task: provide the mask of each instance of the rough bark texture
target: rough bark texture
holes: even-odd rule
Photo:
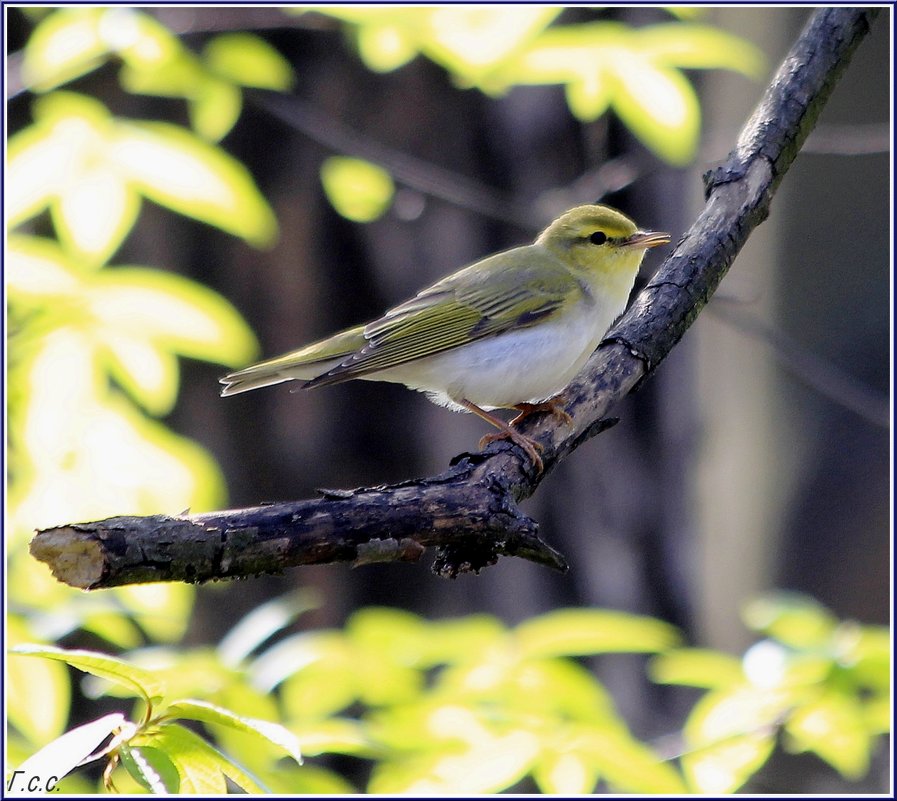
[[[537,524],[520,511],[516,503],[532,494],[540,483],[523,452],[507,443],[494,443],[479,454],[463,454],[449,470],[438,476],[390,486],[326,492],[318,499],[184,517],[119,517],[91,523],[66,525],[38,532],[31,544],[32,555],[49,564],[58,580],[87,589],[163,580],[202,581],[278,572],[295,565],[347,561],[357,564],[418,559],[428,545],[438,547],[434,571],[450,577],[494,563],[500,555],[514,555],[560,569],[567,567],[563,557],[537,537]],[[774,192],[807,137],[834,86],[878,10],[836,7],[817,10],[783,63],[728,159],[705,176],[706,204],[701,215],[564,394],[573,425],[560,425],[548,415],[532,416],[521,428],[544,447],[545,473],[587,439],[614,423],[605,417],[614,405],[650,374],[677,343],[711,296],[752,230],[766,218]]]

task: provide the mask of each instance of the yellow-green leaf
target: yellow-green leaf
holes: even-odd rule
[[[276,237],[277,227],[273,213],[244,166],[221,150],[177,126],[156,122],[120,123],[111,145],[110,157],[146,197],[175,211],[208,223],[241,237],[255,246],[270,246]]]
[[[147,340],[186,356],[233,366],[243,364],[257,353],[256,340],[242,317],[224,298],[206,287],[176,274],[136,267],[121,267],[99,273],[90,286],[89,307],[98,320],[115,332]]]
[[[533,768],[533,778],[542,793],[567,797],[579,795],[587,795],[593,792],[598,778],[598,771],[589,758],[579,750],[546,750]]]
[[[179,640],[187,629],[196,592],[193,586],[174,583],[154,583],[115,588],[116,601],[126,608],[129,614],[150,637],[157,641],[172,642]]]
[[[607,652],[651,652],[666,649],[676,644],[679,639],[678,631],[668,624],[653,618],[597,609],[568,609],[552,612],[529,620],[516,627],[515,635],[522,653],[532,657],[584,655]]]
[[[746,624],[752,629],[766,634],[790,646],[797,648],[810,648],[828,645],[838,623],[837,619],[823,606],[811,598],[795,593],[780,592],[769,594],[753,600],[743,607],[742,616]]]
[[[765,67],[765,58],[761,50],[742,37],[736,36],[720,29],[705,25],[668,23],[640,28],[637,33],[637,45],[654,63],[685,69],[728,69],[739,72],[751,78],[760,78]]]
[[[180,777],[176,767],[169,757],[161,750],[148,746],[132,748],[123,743],[118,752],[119,758],[123,766],[132,777],[146,789],[155,794],[175,794],[179,791]]]
[[[34,745],[46,743],[62,733],[69,715],[71,690],[66,669],[59,663],[41,660],[36,662],[14,659],[8,659],[7,664],[7,714],[9,722]],[[22,620],[17,615],[11,614],[6,617],[6,630],[7,642],[10,648],[33,638]],[[41,699],[39,704],[34,699]]]
[[[6,285],[11,299],[17,302],[47,304],[55,301],[60,302],[77,297],[83,291],[84,283],[76,268],[54,240],[11,234],[7,240],[7,250],[5,264]]]
[[[812,751],[835,768],[841,775],[850,780],[858,780],[868,772],[871,746],[870,734],[866,726],[862,708],[856,699],[836,691],[827,691],[817,698],[799,707],[789,718],[784,728],[791,739],[791,746],[798,751]]]
[[[140,198],[120,173],[104,163],[82,170],[67,186],[63,187],[51,206],[54,224],[64,246],[77,257],[91,264],[100,265],[106,262],[119,247],[134,225],[140,210]]]
[[[652,680],[658,683],[683,685],[706,688],[721,688],[745,681],[740,660],[733,656],[722,652],[695,648],[682,648],[654,657],[649,664],[649,674]]]
[[[203,55],[208,67],[221,76],[239,85],[283,91],[290,89],[295,81],[291,65],[279,52],[260,37],[247,33],[230,33],[220,35],[212,39],[203,50]]]
[[[415,57],[419,51],[416,39],[400,26],[389,24],[368,24],[360,26],[357,32],[357,40],[359,55],[368,68],[377,72],[388,72],[399,68]]]
[[[267,721],[237,715],[228,710],[205,701],[189,699],[184,699],[175,702],[166,708],[164,714],[166,718],[184,718],[221,725],[239,731],[255,735],[282,749],[299,764],[303,762],[298,742],[292,733],[278,724]]]
[[[176,400],[179,386],[179,371],[177,358],[173,352],[153,341],[125,331],[117,331],[110,326],[104,333],[99,345],[107,360],[106,364],[111,375],[128,394],[152,414],[162,416],[171,410]]]
[[[614,62],[614,72],[617,85],[613,98],[613,108],[630,130],[649,148],[672,165],[683,166],[692,159],[697,147],[700,128],[700,107],[694,88],[678,70],[656,66],[645,59],[618,54]]]
[[[328,199],[339,214],[356,222],[370,222],[382,216],[390,206],[396,188],[389,173],[376,165],[361,159],[346,157],[330,157],[323,162],[320,172],[322,184]]]
[[[239,89],[229,82],[212,77],[203,77],[198,83],[191,93],[188,107],[191,125],[201,136],[212,142],[217,142],[229,133],[238,119],[242,109],[242,94]]]
[[[134,694],[141,696],[147,701],[162,697],[165,692],[165,685],[152,672],[146,671],[118,658],[95,652],[84,650],[67,650],[48,645],[22,644],[12,649],[12,653],[20,655],[37,656],[66,663],[77,669],[107,680],[128,689]]]
[[[755,732],[732,736],[716,742],[696,747],[681,757],[682,768],[692,792],[715,796],[733,793],[745,783],[767,761],[775,746],[775,738],[772,731],[763,730]]]
[[[7,225],[12,227],[37,214],[47,207],[53,198],[62,188],[74,154],[73,142],[63,142],[53,129],[47,126],[32,125],[9,139],[5,190]]]
[[[183,794],[216,795],[223,795],[228,791],[222,767],[229,762],[200,737],[191,731],[177,724],[167,724],[152,732],[138,736],[132,742],[132,747],[153,747],[164,753],[173,762],[179,777],[179,792]],[[252,786],[240,785],[248,792],[263,792],[254,782]],[[235,772],[241,772],[232,765]]]
[[[613,787],[623,792],[679,795],[686,791],[679,773],[648,747],[636,740],[627,731],[616,729],[596,730],[583,735],[584,743],[583,749],[588,755],[592,764]]]
[[[98,24],[103,10],[96,8],[74,8],[57,10],[40,22],[31,35],[25,48],[22,70],[24,84],[39,91],[45,91],[88,72],[100,65],[108,53],[108,47],[101,37]]]

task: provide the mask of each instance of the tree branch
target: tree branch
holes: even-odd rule
[[[614,422],[605,418],[614,405],[643,381],[673,348],[707,302],[753,229],[768,216],[771,199],[818,117],[833,88],[879,10],[832,7],[817,10],[784,61],[726,161],[705,175],[706,208],[564,394],[565,408],[573,419],[572,425],[558,424],[548,415],[534,415],[521,428],[544,447],[545,474],[535,475],[525,454],[508,442],[494,443],[481,453],[460,455],[449,470],[438,476],[388,486],[324,492],[318,499],[190,516],[117,517],[97,522],[57,527],[38,532],[30,544],[33,556],[49,564],[58,580],[87,589],[163,580],[202,581],[277,572],[291,566],[339,561],[364,562],[416,560],[428,546],[438,547],[434,571],[449,576],[480,569],[506,554],[565,570],[565,559],[537,537],[537,524],[521,512],[516,503],[533,494],[544,476],[574,449]]]

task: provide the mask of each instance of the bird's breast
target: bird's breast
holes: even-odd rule
[[[452,407],[462,398],[486,409],[511,407],[521,403],[535,403],[557,395],[580,370],[615,317],[617,310],[603,310],[585,301],[566,314],[563,320],[554,320],[475,341],[466,345],[368,376],[372,379],[399,382],[428,393],[435,402]]]

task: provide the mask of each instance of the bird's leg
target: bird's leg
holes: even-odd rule
[[[514,408],[520,412],[510,423],[511,427],[518,425],[529,416],[536,413],[543,412],[548,413],[560,421],[568,425],[573,425],[573,418],[560,406],[564,402],[560,395],[546,401],[534,404],[528,403],[515,404]]]
[[[539,474],[544,471],[544,465],[538,451],[543,449],[540,444],[520,433],[503,420],[489,413],[466,399],[459,399],[458,404],[499,429],[500,433],[487,435],[481,438],[478,445],[482,448],[494,441],[509,439],[523,449],[530,458]]]

